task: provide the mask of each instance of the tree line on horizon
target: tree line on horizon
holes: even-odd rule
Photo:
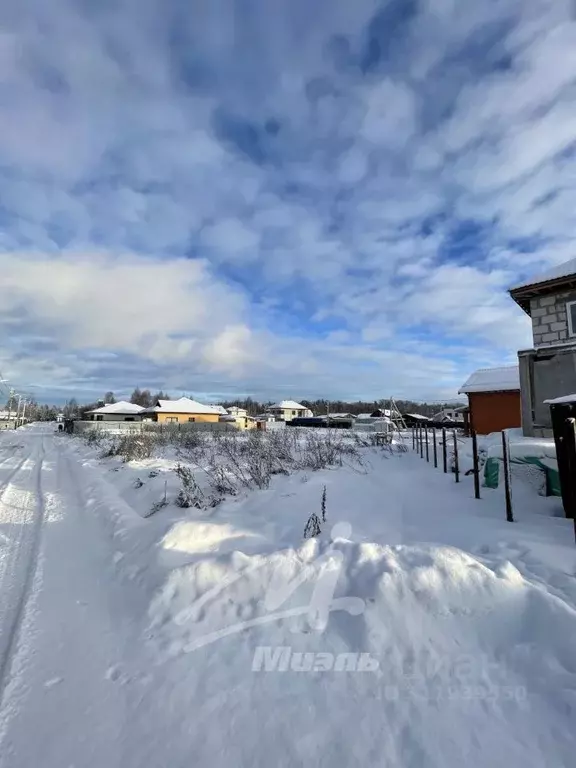
[[[86,413],[103,405],[116,403],[117,399],[111,390],[100,399],[87,403],[79,403],[76,398],[69,398],[63,407],[47,404],[38,404],[34,398],[28,401],[26,416],[32,420],[46,421],[54,420],[60,412],[66,417],[83,418]],[[311,410],[316,416],[328,413],[348,413],[356,415],[363,413],[371,413],[377,409],[389,409],[389,400],[357,400],[353,401],[320,399],[311,400],[301,399],[300,403]],[[415,412],[430,417],[436,414],[444,407],[462,405],[456,401],[437,402],[431,403],[408,400],[395,400],[396,405],[402,414]],[[249,397],[224,400],[220,404],[227,408],[235,406],[245,409],[249,415],[255,416],[265,412],[268,407],[273,404],[273,400],[261,401]],[[135,388],[130,396],[130,402],[146,408],[154,406],[158,400],[171,400],[170,396],[161,390],[153,394],[150,389]]]
[[[311,400],[302,399],[297,401],[318,416],[328,413],[346,413],[357,415],[364,413],[371,413],[378,409],[388,409],[391,401],[384,399],[368,401],[360,400],[352,401],[320,399]],[[430,403],[397,399],[395,403],[400,412],[404,414],[414,412],[431,417],[446,407],[462,405],[462,402],[452,401]],[[263,413],[274,401],[259,401],[249,397],[241,399],[226,400],[221,403],[226,408],[234,406],[245,408],[249,415],[254,416]]]

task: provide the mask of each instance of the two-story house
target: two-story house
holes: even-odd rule
[[[313,415],[312,411],[304,406],[292,400],[285,400],[267,407],[267,413],[273,416],[278,420],[285,421],[290,421],[295,418],[304,417],[312,417]]]
[[[522,405],[522,425],[525,436],[552,436],[552,427],[549,407],[544,401],[576,392],[576,259],[572,259],[510,290],[510,295],[532,319],[533,349],[518,351]]]

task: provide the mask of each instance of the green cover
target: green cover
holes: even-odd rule
[[[546,496],[561,496],[560,480],[558,471],[545,465],[539,458],[526,456],[527,457],[516,457],[511,459],[511,464],[531,464],[539,468],[546,473]],[[486,461],[484,469],[484,487],[494,489],[498,488],[499,483],[500,467],[502,459],[498,457],[489,457]]]

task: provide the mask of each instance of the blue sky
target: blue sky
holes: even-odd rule
[[[459,3],[452,0],[305,0],[164,0],[72,1],[25,0],[1,11],[0,55],[0,370],[24,389],[34,384],[39,398],[90,397],[110,389],[124,395],[137,385],[216,398],[248,393],[258,397],[449,398],[474,368],[515,361],[516,351],[530,344],[529,323],[505,291],[526,276],[574,256],[576,27],[571,2],[530,0]]]

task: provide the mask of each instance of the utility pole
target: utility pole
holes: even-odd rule
[[[28,403],[28,402],[25,398],[23,405],[23,407],[21,417],[22,424],[23,426],[24,422],[26,407]]]
[[[12,403],[14,396],[15,393],[13,388],[11,388],[9,392],[8,407],[8,427],[9,429],[11,419],[11,415]]]
[[[21,400],[22,398],[20,394],[18,394],[18,399],[16,415],[15,422],[15,430],[18,426],[18,425],[20,413]]]

